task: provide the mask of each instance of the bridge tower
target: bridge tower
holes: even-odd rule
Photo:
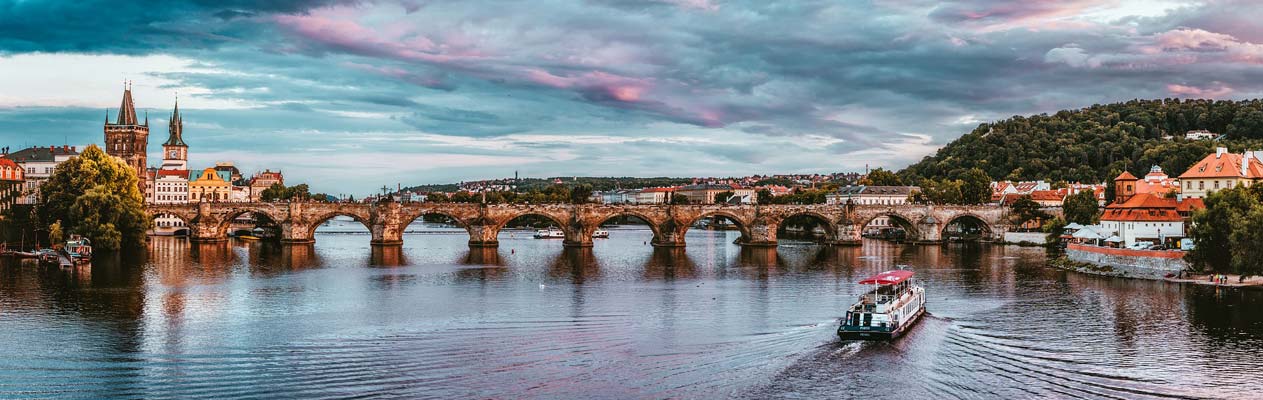
[[[131,91],[131,83],[127,82],[125,86],[121,105],[114,123],[110,123],[107,116],[104,126],[105,149],[107,154],[121,158],[136,171],[137,177],[140,178],[142,189],[147,166],[147,142],[149,131],[147,115],[143,123],[138,121]]]

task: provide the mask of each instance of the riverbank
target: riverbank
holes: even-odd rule
[[[1061,256],[1049,261],[1049,265],[1055,268],[1088,274],[1114,277],[1158,280],[1173,283],[1242,288],[1249,288],[1263,290],[1263,277],[1257,276],[1247,278],[1240,282],[1240,275],[1227,275],[1227,283],[1218,283],[1208,274],[1181,274],[1177,273],[1172,277],[1151,278],[1144,276],[1129,275],[1111,266],[1105,265],[1098,265],[1091,263],[1072,260],[1065,256]]]

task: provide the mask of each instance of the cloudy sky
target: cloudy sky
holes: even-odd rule
[[[1263,87],[1263,32],[1258,21],[1263,9],[1253,1],[1071,0],[851,1],[601,0],[461,1],[246,1],[242,0],[74,1],[0,0],[0,142],[13,146],[100,143],[105,109],[119,107],[123,80],[133,80],[137,108],[149,112],[151,163],[156,163],[170,110],[178,94],[194,166],[230,160],[247,170],[281,168],[290,182],[310,182],[317,191],[365,193],[383,185],[436,183],[521,174],[536,177],[565,175],[722,176],[783,172],[861,171],[865,165],[901,168],[987,120],[1137,98],[1190,97],[1233,99],[1258,97]]]

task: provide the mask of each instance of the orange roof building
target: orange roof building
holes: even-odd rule
[[[1259,158],[1257,152],[1248,151],[1241,154],[1229,153],[1225,147],[1219,147],[1214,154],[1209,155],[1193,165],[1179,177],[1184,197],[1193,198],[1204,198],[1211,192],[1221,189],[1227,189],[1242,185],[1248,186],[1263,178],[1263,162]]]
[[[1139,241],[1158,243],[1184,238],[1186,222],[1192,211],[1204,208],[1204,204],[1200,198],[1179,199],[1150,193],[1140,193],[1132,196],[1121,202],[1116,202],[1106,207],[1100,219],[1102,228],[1117,233],[1127,247]]]

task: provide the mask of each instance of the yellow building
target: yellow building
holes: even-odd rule
[[[1247,151],[1242,154],[1228,153],[1226,148],[1221,147],[1216,149],[1216,153],[1209,155],[1191,167],[1183,174],[1179,178],[1182,188],[1183,198],[1204,198],[1211,192],[1222,189],[1228,189],[1238,186],[1248,186],[1263,179],[1263,163],[1254,152]]]
[[[190,177],[189,188],[189,202],[228,202],[232,191],[231,184],[218,173],[215,168],[207,168],[195,177]]]

